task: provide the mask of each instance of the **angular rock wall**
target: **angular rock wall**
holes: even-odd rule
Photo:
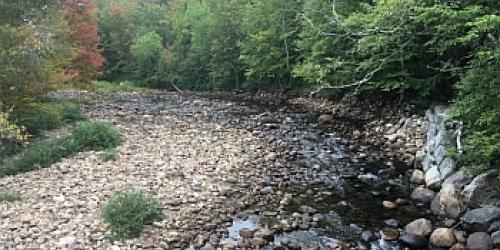
[[[451,147],[461,152],[460,137],[461,133],[460,122],[451,121],[448,113],[448,107],[441,105],[437,105],[427,111],[428,128],[426,145],[416,154],[416,168],[413,172],[410,180],[414,183],[419,185],[411,195],[415,202],[429,203],[416,199],[426,193],[437,192],[430,204],[431,212],[439,218],[444,220],[451,219],[456,222],[451,226],[461,228],[470,234],[467,246],[475,244],[481,244],[480,249],[500,248],[500,170],[491,170],[475,177],[468,173],[462,166],[458,166],[448,152]],[[433,241],[431,236],[431,244],[436,245]]]

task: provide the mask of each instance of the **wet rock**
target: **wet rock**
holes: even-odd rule
[[[371,231],[369,230],[365,230],[367,231],[363,231],[361,235],[361,239],[365,242],[369,242],[375,240],[376,238],[375,234]]]
[[[359,250],[370,250],[370,246],[367,242],[359,241],[356,244],[356,249]]]
[[[424,184],[425,182],[425,175],[423,171],[417,169],[412,172],[410,179],[411,182],[417,184]]]
[[[269,242],[262,238],[251,238],[250,240],[249,238],[249,243],[253,246],[257,247],[261,247],[267,245],[268,243]]]
[[[326,124],[330,124],[333,120],[333,116],[329,115],[321,115],[320,117],[319,115],[318,121],[319,123],[324,125]]]
[[[435,246],[440,247],[449,247],[453,246],[456,242],[453,229],[445,228],[439,228],[435,230],[434,231],[430,237],[430,243]]]
[[[318,210],[310,206],[306,205],[301,205],[303,206],[300,206],[299,210],[301,213],[313,215],[317,213],[318,211]]]
[[[425,238],[417,235],[413,235],[408,234],[400,236],[399,240],[402,244],[411,248],[412,249],[423,249],[428,247],[428,240]]]
[[[475,231],[479,231],[486,232],[489,228],[492,223],[496,221],[500,220],[500,207],[490,206],[485,206],[485,207],[474,209],[466,213],[461,219],[464,225],[465,229],[471,232]]]
[[[383,228],[380,233],[381,233],[382,238],[389,241],[393,241],[398,239],[400,234],[400,233],[397,229],[389,228]]]
[[[263,228],[260,228],[255,231],[253,235],[254,238],[262,238],[268,241],[273,241],[274,239],[274,232],[271,231],[271,230]]]
[[[492,248],[492,241],[490,235],[486,233],[482,232],[475,232],[470,235],[467,240],[467,249],[470,250],[491,250]]]
[[[403,226],[403,225],[399,220],[393,219],[386,219],[388,220],[384,220],[384,224],[392,228],[402,228]]]
[[[418,187],[414,189],[411,195],[411,198],[416,202],[427,204],[431,203],[435,196],[435,192],[427,188],[422,187]]]
[[[395,209],[397,206],[397,204],[393,202],[389,201],[383,201],[383,204],[384,208],[389,209]]]
[[[407,234],[416,235],[418,236],[425,237],[429,236],[432,232],[432,224],[430,220],[424,218],[420,218],[406,225],[405,230]]]
[[[239,234],[241,237],[246,238],[252,238],[255,230],[254,230],[247,228],[242,228],[244,229],[240,229]]]
[[[491,205],[496,206],[500,206],[500,182],[498,179],[499,170],[491,170],[487,172],[480,175],[473,179],[473,181],[464,188],[463,193],[464,199],[467,204],[468,205],[475,208]]]

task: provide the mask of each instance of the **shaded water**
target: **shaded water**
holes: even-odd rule
[[[285,142],[289,151],[296,151],[300,157],[286,162],[293,170],[290,179],[291,185],[284,187],[282,191],[292,193],[294,198],[286,208],[289,213],[298,212],[301,205],[309,205],[326,216],[317,227],[309,230],[301,230],[275,235],[274,245],[280,245],[284,239],[300,249],[331,249],[336,240],[354,244],[363,230],[369,229],[376,232],[386,226],[387,219],[396,219],[403,225],[424,215],[426,211],[421,211],[409,202],[393,210],[384,208],[383,201],[394,201],[399,198],[407,198],[412,190],[405,174],[407,168],[396,162],[396,168],[390,171],[386,165],[386,159],[372,156],[380,149],[371,145],[362,145],[334,131],[330,127],[318,125],[315,118],[319,115],[292,107],[269,106],[258,103],[243,103],[236,101],[230,108],[222,108],[217,111],[240,119],[250,119],[261,125],[263,138],[270,141],[280,140]],[[272,228],[273,222],[269,218],[261,215],[252,215],[245,219],[235,219],[228,229],[228,235],[220,241],[224,243],[241,241],[239,231],[244,228],[254,229],[259,227]],[[400,249],[397,243],[380,240],[371,243],[371,249]],[[360,152],[366,153],[369,157],[360,157]]]

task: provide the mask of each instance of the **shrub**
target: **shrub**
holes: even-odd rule
[[[38,135],[43,131],[58,128],[69,122],[83,120],[84,118],[83,114],[80,112],[79,105],[71,102],[62,101],[54,102],[32,102],[28,101],[28,102],[15,105],[11,116],[12,120],[25,127],[30,134]]]
[[[118,131],[112,127],[109,123],[101,122],[84,122],[75,129],[72,134],[64,135],[56,139],[44,140],[35,142],[22,153],[5,162],[4,166],[0,166],[0,176],[10,175],[33,170],[39,168],[47,167],[63,158],[68,157],[80,151],[93,150],[100,150],[109,149],[117,146],[121,141]]]
[[[11,202],[20,200],[21,196],[19,192],[9,190],[5,189],[0,189],[0,202]]]
[[[84,122],[79,125],[72,133],[72,138],[78,146],[80,150],[102,150],[111,148],[115,147],[121,143],[121,138],[118,131],[109,123],[103,122]]]
[[[101,214],[104,220],[111,227],[111,239],[116,240],[124,240],[122,239],[137,237],[142,231],[144,222],[152,221],[160,217],[161,213],[160,203],[149,194],[143,191],[131,189],[128,189],[114,194],[102,210]]]

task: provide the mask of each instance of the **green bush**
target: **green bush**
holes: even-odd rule
[[[4,165],[0,166],[0,176],[10,175],[33,170],[39,168],[47,167],[63,158],[68,157],[78,152],[89,150],[103,150],[115,147],[122,141],[118,132],[111,124],[103,122],[84,122],[75,129],[72,134],[64,135],[56,139],[44,140],[35,142],[19,155],[13,157],[6,161]]]
[[[118,131],[109,123],[103,122],[84,122],[79,125],[72,133],[72,138],[78,146],[80,150],[102,150],[111,148],[115,147],[121,143],[121,138]]]
[[[28,102],[15,105],[11,115],[11,119],[20,125],[25,126],[29,134],[38,135],[43,131],[62,127],[65,123],[75,121],[84,120],[84,115],[80,112],[79,105],[70,102],[62,101],[56,102]]]
[[[149,194],[143,191],[131,189],[128,189],[114,194],[102,210],[101,214],[103,219],[111,227],[111,239],[116,240],[121,240],[129,238],[138,237],[142,231],[144,222],[152,221],[160,217],[161,213],[161,207],[158,201]]]
[[[20,200],[21,196],[19,192],[9,190],[5,189],[0,189],[0,202],[11,202]]]
[[[465,153],[460,159],[469,165],[483,165],[481,169],[485,170],[489,168],[497,167],[500,163],[500,55],[500,41],[496,43],[482,48],[470,65],[470,68],[457,85],[458,94],[453,107],[454,114],[464,121],[465,128]]]

